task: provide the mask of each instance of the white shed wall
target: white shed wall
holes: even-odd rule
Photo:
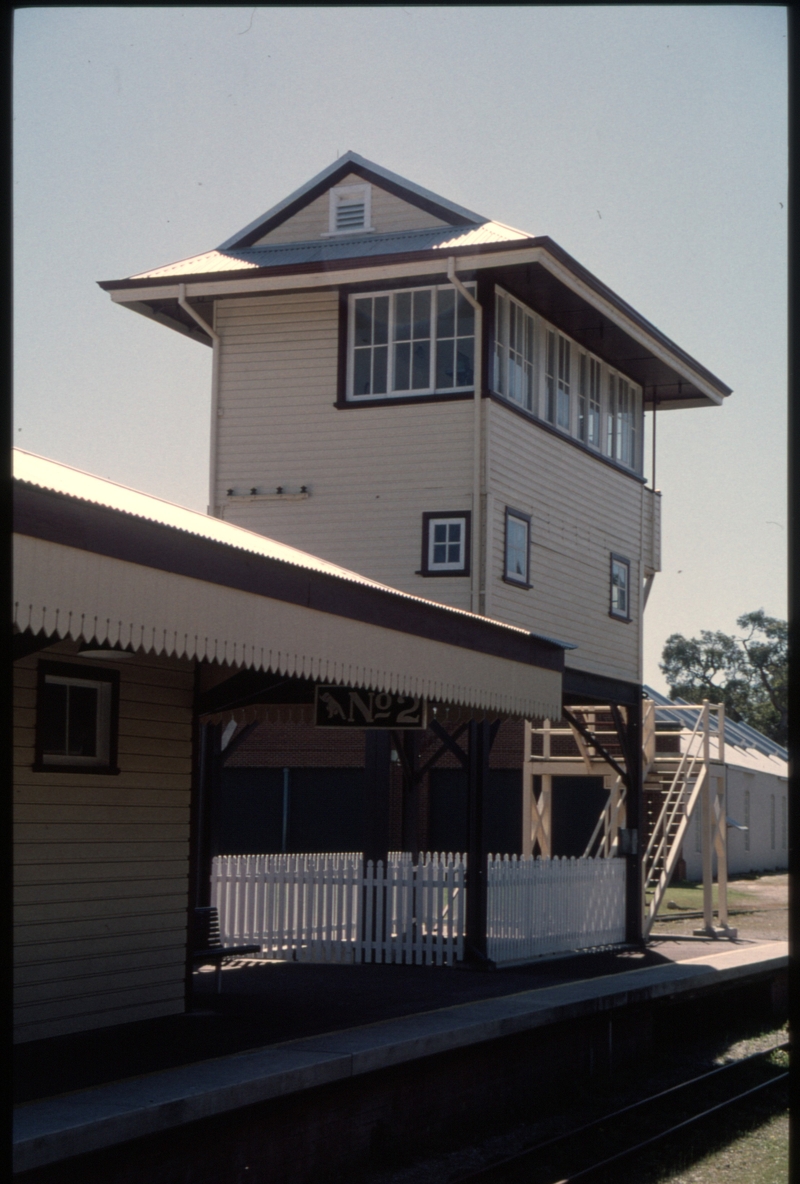
[[[727,815],[741,825],[748,823],[745,794],[749,792],[749,850],[746,833],[732,828],[728,829],[728,866],[730,875],[759,871],[786,870],[788,866],[788,837],[787,830],[788,780],[767,772],[752,772],[736,766],[726,765]],[[699,844],[698,810],[691,824],[682,848],[689,879],[698,880],[702,879],[702,862]],[[772,821],[773,798],[774,802],[774,836]]]

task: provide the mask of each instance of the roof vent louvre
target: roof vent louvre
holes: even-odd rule
[[[363,228],[365,224],[365,202],[361,200],[351,200],[338,203],[336,211],[336,229],[341,230],[351,228]]]

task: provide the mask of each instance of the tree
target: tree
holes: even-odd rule
[[[761,609],[743,615],[736,622],[743,635],[735,636],[716,631],[701,630],[699,637],[687,638],[680,634],[672,634],[665,643],[660,668],[670,688],[670,699],[682,698],[696,704],[707,698],[711,702],[724,704],[726,712],[736,722],[743,721],[784,746],[788,736],[788,626],[785,620],[769,617]]]

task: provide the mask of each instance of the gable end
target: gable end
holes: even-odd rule
[[[363,180],[439,219],[447,225],[458,226],[468,224],[468,219],[432,199],[422,196],[363,165],[349,157],[344,157],[340,167],[275,214],[225,244],[225,249],[232,250],[252,246],[318,198],[324,195],[347,177],[358,176]],[[480,224],[476,218],[474,224]]]

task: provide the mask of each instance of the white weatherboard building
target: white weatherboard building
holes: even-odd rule
[[[115,301],[213,348],[209,513],[330,559],[396,587],[569,641],[565,689],[578,695],[630,700],[631,688],[641,685],[642,614],[648,586],[660,566],[660,497],[643,474],[643,411],[720,406],[731,390],[546,236],[527,233],[486,218],[350,152],[210,252],[102,285]]]
[[[635,833],[642,829],[641,706],[643,609],[660,561],[660,495],[643,474],[644,413],[721,406],[731,390],[547,236],[514,229],[424,188],[351,151],[211,251],[101,285],[113,300],[213,349],[208,513],[301,548],[405,591],[521,627],[566,644],[562,706],[579,711],[568,724],[621,782],[614,794],[614,822]],[[519,728],[513,762],[518,778],[519,852],[550,851],[551,772],[534,781],[531,728]],[[427,834],[433,790],[423,787],[411,810],[416,833]],[[623,845],[633,873],[638,847],[633,832]],[[611,726],[603,740],[591,728]],[[264,767],[283,758],[267,753]],[[587,754],[585,773],[597,771]]]

